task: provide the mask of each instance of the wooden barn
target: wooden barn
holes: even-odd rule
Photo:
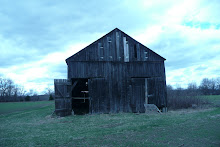
[[[54,79],[55,89],[55,111],[57,115],[62,116],[70,115],[74,112],[76,114],[81,114],[108,113],[128,112],[141,113],[145,113],[147,104],[154,104],[162,111],[166,111],[167,106],[166,85],[165,68],[164,63],[165,59],[150,49],[140,43],[122,31],[117,28],[110,32],[72,56],[66,59],[66,61],[68,68],[68,79]]]

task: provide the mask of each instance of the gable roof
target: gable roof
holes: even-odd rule
[[[166,59],[155,52],[144,45],[131,37],[131,36],[128,35],[124,32],[117,28],[114,29],[97,40],[87,46],[78,52],[74,54],[66,59],[66,62],[70,60],[71,59],[75,58],[76,56],[77,55],[89,48],[90,46],[96,43],[97,43],[104,38],[107,37],[107,36],[115,31],[119,31],[132,39],[137,42],[141,45],[143,46],[152,52],[157,55],[164,60],[166,60]]]

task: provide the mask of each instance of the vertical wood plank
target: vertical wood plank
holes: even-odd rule
[[[145,104],[148,104],[148,82],[147,84],[148,81],[146,77],[145,80]]]
[[[126,42],[126,37],[123,37],[123,41],[124,55],[124,62],[129,62],[129,53],[127,41]]]
[[[124,62],[126,62],[126,53],[127,55],[126,50],[126,46],[127,48],[126,43],[126,37],[123,37],[123,43],[124,55]]]
[[[119,41],[120,39],[119,32],[116,32],[116,58],[117,56],[116,61],[120,61],[121,57],[120,59],[120,54]]]
[[[98,61],[100,61],[101,53],[101,49],[100,51],[101,47],[101,43],[98,43]]]
[[[107,37],[107,50],[106,48],[107,52],[106,50],[107,54],[107,59],[105,60],[109,61],[113,61],[113,52],[112,54],[113,50],[112,51],[110,47],[112,43],[112,41],[110,37]]]
[[[126,51],[127,53],[126,57],[126,61],[129,62],[129,45],[127,41],[126,43]]]
[[[141,61],[140,53],[141,54],[140,48],[140,44],[138,43],[136,44],[137,50],[137,61]]]

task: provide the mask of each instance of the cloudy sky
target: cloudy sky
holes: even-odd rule
[[[13,79],[16,83],[22,85],[27,89],[33,89],[38,92],[42,92],[48,87],[53,87],[53,79],[67,78],[67,68],[65,59],[117,27],[135,39],[153,50],[165,58],[167,83],[173,85],[180,85],[185,88],[188,82],[196,82],[198,85],[202,79],[206,77],[211,78],[220,77],[220,0],[177,0],[133,0],[105,0],[95,1],[82,0],[78,1],[70,0],[21,0],[17,1],[13,0],[0,0],[0,76]]]

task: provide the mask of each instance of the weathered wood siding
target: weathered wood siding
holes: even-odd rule
[[[118,30],[119,29],[115,29],[101,38],[96,41],[77,53],[67,59],[67,63],[70,61],[117,61],[124,62],[124,49],[125,45],[128,46],[129,51],[128,49],[129,60],[130,62],[135,61],[164,61],[164,58],[160,56],[151,50],[135,40],[123,32]],[[123,39],[125,39],[125,43]]]
[[[161,62],[131,62],[127,63],[115,62],[91,62],[81,61],[77,61],[73,62],[70,62],[68,66],[68,78],[84,78],[103,77],[107,77],[111,76],[112,72],[118,72],[122,73],[125,72],[126,76],[129,77],[156,77],[165,76],[164,73],[164,64]]]
[[[101,38],[66,60],[68,67],[68,79],[77,78],[88,78],[90,105],[90,113],[106,113],[113,112],[111,113],[120,112],[144,112],[145,110],[144,106],[145,102],[145,93],[152,95],[147,102],[155,104],[159,107],[166,107],[167,103],[166,92],[166,83],[164,61],[165,59],[118,29],[115,29]],[[146,81],[148,86],[146,87]]]
[[[70,92],[70,87],[71,83],[68,80],[64,79],[56,79],[54,80],[55,96],[55,113],[60,116],[63,117],[61,116],[66,116],[71,114],[72,110],[72,100],[69,94]]]
[[[149,94],[155,95],[149,99],[149,103],[155,104],[159,107],[166,106],[165,87],[165,77],[163,63],[159,62],[136,62],[131,63],[107,62],[86,62],[73,61],[69,63],[68,78],[89,78],[89,93],[91,101],[91,113],[96,113],[103,112],[101,113],[113,112],[111,113],[120,112],[144,112],[144,105],[145,93],[144,89],[145,78],[149,78],[148,84],[150,88],[149,89]]]

